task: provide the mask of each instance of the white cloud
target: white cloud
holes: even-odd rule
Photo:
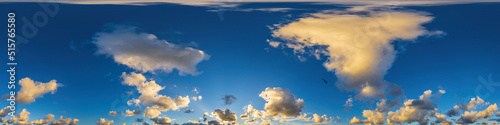
[[[165,40],[158,39],[155,35],[146,33],[137,32],[136,27],[124,26],[113,26],[111,32],[97,32],[93,38],[93,42],[98,48],[97,53],[112,56],[116,62],[127,66],[138,71],[147,72],[153,72],[157,70],[169,73],[175,69],[179,70],[179,74],[188,74],[195,75],[200,73],[196,71],[196,65],[202,61],[208,59],[209,55],[202,51],[191,47],[185,47],[168,42]]]
[[[158,94],[158,92],[166,88],[157,84],[155,80],[148,80],[141,74],[135,73],[133,72],[129,74],[123,73],[122,76],[124,85],[133,86],[137,88],[137,92],[141,94],[138,99],[132,99],[127,102],[130,106],[133,102],[137,105],[152,105],[151,107],[147,107],[144,111],[144,117],[156,117],[162,113],[160,112],[171,110],[178,110],[181,108],[186,108],[190,102],[189,96],[184,97],[180,96],[174,99],[168,96]]]
[[[105,118],[100,118],[99,121],[95,122],[98,124],[96,125],[110,125],[114,123],[114,121],[112,120],[106,121]]]
[[[277,87],[275,88],[266,88],[259,96],[263,98],[267,103],[266,103],[264,108],[269,115],[273,117],[276,117],[281,116],[286,118],[287,117],[295,117],[299,116],[303,109],[305,105],[304,100],[300,99],[297,99],[297,97],[291,93],[288,89],[284,89]]]
[[[53,120],[55,116],[51,114],[46,115],[43,119],[32,121],[30,123],[30,124],[43,125],[44,125],[48,123]]]
[[[21,89],[20,90],[17,94],[16,101],[22,104],[28,104],[34,102],[36,98],[40,98],[43,97],[44,94],[51,92],[51,94],[54,94],[57,88],[61,86],[61,84],[55,82],[58,82],[55,80],[51,80],[50,82],[46,83],[36,82],[32,80],[29,78],[24,78],[20,80],[19,83],[21,85]]]
[[[316,114],[313,114],[313,116],[312,121],[317,123],[321,123],[327,121],[328,121],[328,119],[326,115],[320,116]]]
[[[467,110],[474,109],[479,105],[481,105],[486,102],[478,96],[476,97],[478,98],[471,98],[471,99],[467,104],[461,105],[460,104],[460,108],[463,110]]]
[[[283,47],[293,49],[295,54],[310,54],[318,57],[322,54],[328,58],[323,65],[330,71],[334,71],[339,81],[335,84],[342,89],[358,92],[360,97],[373,97],[380,98],[385,96],[386,91],[390,84],[384,80],[384,76],[393,63],[397,53],[394,49],[393,40],[401,40],[410,41],[415,39],[420,36],[428,35],[432,32],[426,30],[422,25],[431,21],[433,18],[424,13],[418,12],[392,11],[376,11],[372,9],[364,9],[368,14],[361,15],[359,12],[354,12],[348,9],[343,11],[337,10],[311,14],[311,15],[286,24],[277,24],[272,27],[272,37],[283,39]],[[399,90],[390,90],[393,91],[401,91]]]

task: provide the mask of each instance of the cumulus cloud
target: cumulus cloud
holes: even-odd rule
[[[0,110],[0,117],[4,117],[7,116],[10,111],[10,106],[8,106]]]
[[[113,26],[110,32],[97,32],[93,38],[93,42],[98,48],[97,53],[111,56],[117,63],[125,65],[135,70],[145,72],[153,72],[156,70],[160,70],[164,72],[171,72],[175,69],[178,70],[181,75],[186,73],[193,75],[199,74],[196,70],[196,65],[202,61],[208,59],[209,55],[202,51],[194,48],[182,46],[167,42],[166,40],[158,39],[155,35],[136,31],[136,27],[126,26]]]
[[[485,110],[477,112],[478,111],[465,111],[461,116],[457,122],[457,123],[461,124],[474,123],[484,118],[487,118],[496,114],[493,114],[499,110],[497,105],[496,103],[489,106]]]
[[[115,116],[120,115],[115,111],[110,111],[108,114],[112,116]]]
[[[266,103],[264,108],[270,116],[274,117],[281,116],[286,118],[287,117],[295,117],[299,116],[303,109],[305,105],[304,100],[300,99],[297,99],[297,97],[291,93],[288,89],[284,89],[277,87],[275,88],[266,88],[259,96],[263,98],[267,103]]]
[[[129,111],[131,110],[127,110],[126,109],[125,114],[126,117],[131,116],[141,115],[142,114],[142,110],[135,110]]]
[[[56,80],[52,80],[47,83],[43,83],[31,80],[30,78],[24,78],[19,81],[19,85],[21,85],[21,89],[20,90],[17,94],[16,101],[22,104],[28,104],[34,102],[36,98],[40,98],[44,96],[43,95],[50,92],[52,94],[54,94],[55,93],[57,88],[61,86]]]
[[[155,80],[148,80],[141,74],[135,73],[133,72],[129,74],[123,73],[122,76],[124,85],[133,86],[137,88],[137,92],[141,94],[138,99],[132,99],[127,102],[130,104],[134,103],[137,105],[152,105],[151,107],[147,107],[144,111],[144,116],[154,118],[161,114],[161,112],[171,110],[177,110],[181,108],[186,108],[190,102],[189,96],[184,97],[180,96],[174,99],[168,96],[158,94],[158,92],[164,89],[165,87],[158,85]]]
[[[100,118],[99,121],[95,122],[98,124],[96,125],[110,125],[114,123],[114,121],[112,120],[106,121],[106,119],[104,118]]]
[[[153,123],[162,125],[165,124],[166,125],[171,123],[172,121],[173,120],[167,117],[156,117],[151,119],[153,122]]]
[[[338,80],[336,84],[338,88],[357,92],[359,97],[372,97],[381,98],[387,95],[397,94],[401,94],[402,89],[395,87],[391,87],[391,90],[387,90],[391,85],[383,79],[385,75],[395,59],[397,52],[394,48],[393,44],[395,40],[412,41],[420,36],[439,33],[443,32],[431,32],[426,30],[422,25],[431,21],[433,18],[424,13],[416,12],[392,11],[376,11],[371,8],[355,11],[349,9],[342,11],[339,10],[312,14],[310,16],[302,18],[287,24],[278,24],[271,28],[273,37],[282,39],[284,41],[280,44],[269,42],[272,47],[280,45],[284,48],[291,48],[297,54],[310,54],[318,58],[322,55],[326,56],[327,60],[322,64],[330,71],[334,71]],[[369,14],[359,14],[365,12]]]
[[[321,116],[317,114],[313,114],[313,116],[312,121],[317,123],[321,123],[327,121],[328,121],[328,119],[326,115]]]
[[[433,95],[431,90],[426,90],[424,94],[419,97],[419,99],[410,99],[404,102],[404,106],[402,108],[401,106],[399,110],[392,112],[391,110],[388,114],[388,116],[387,121],[392,124],[397,124],[405,122],[406,123],[410,123],[417,122],[421,124],[427,124],[429,120],[428,115],[436,108],[436,104],[434,104],[432,97],[436,97],[442,94],[444,94],[444,91],[439,91]]]
[[[471,98],[471,100],[466,104],[460,105],[460,108],[463,110],[467,110],[474,109],[478,106],[483,104],[484,103],[486,102],[478,96],[475,98]]]
[[[453,108],[453,109],[448,110],[446,113],[446,115],[451,117],[454,116],[460,115],[460,110],[459,106],[455,105]]]
[[[211,114],[216,115],[216,118],[222,121],[227,122],[233,122],[237,121],[237,118],[236,113],[230,111],[230,109],[224,109],[226,110],[219,109],[217,109]]]
[[[222,98],[220,99],[223,100],[225,105],[230,105],[236,101],[237,99],[238,98],[232,95],[226,95]]]

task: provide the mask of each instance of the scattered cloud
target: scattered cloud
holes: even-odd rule
[[[127,110],[125,111],[125,115],[126,117],[131,116],[141,115],[142,114],[142,110],[138,109],[140,110],[131,110],[133,111]]]
[[[172,121],[173,120],[167,117],[154,117],[156,118],[152,118],[150,119],[154,122],[153,123],[162,125],[165,124],[170,124]]]
[[[108,114],[112,116],[115,116],[120,115],[115,111],[109,111],[109,113]]]
[[[266,88],[259,96],[264,99],[267,103],[266,103],[264,108],[270,116],[274,117],[281,116],[286,118],[287,117],[295,117],[299,116],[303,109],[305,105],[304,100],[300,99],[297,99],[297,97],[291,93],[288,89],[284,89],[277,87],[273,88]]]

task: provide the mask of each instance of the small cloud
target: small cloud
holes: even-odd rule
[[[237,99],[238,98],[232,95],[226,95],[222,98],[220,99],[224,101],[224,105],[230,105],[235,102],[236,102]]]

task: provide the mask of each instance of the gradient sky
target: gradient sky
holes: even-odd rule
[[[25,107],[30,113],[30,121],[41,119],[49,113],[66,118],[77,118],[82,125],[94,124],[101,118],[113,120],[115,124],[134,123],[136,118],[143,118],[151,123],[148,118],[141,115],[129,117],[108,115],[109,111],[142,110],[147,106],[127,106],[126,101],[139,96],[135,87],[123,85],[122,73],[142,72],[116,62],[113,57],[96,53],[99,48],[93,42],[96,33],[106,31],[108,26],[124,25],[137,27],[137,32],[153,34],[158,38],[182,46],[186,46],[201,50],[211,56],[196,65],[197,75],[179,75],[179,71],[167,72],[158,71],[141,73],[147,78],[155,80],[157,84],[166,88],[158,93],[169,97],[185,96],[203,96],[202,100],[190,102],[188,109],[193,109],[195,113],[184,113],[185,108],[163,112],[160,116],[176,119],[172,122],[184,123],[190,120],[200,120],[204,112],[210,113],[217,109],[229,109],[239,116],[245,113],[243,107],[251,103],[257,110],[264,110],[265,100],[258,96],[268,87],[278,87],[290,90],[296,97],[304,100],[305,106],[302,113],[341,117],[341,124],[347,124],[355,116],[361,119],[363,110],[375,110],[377,99],[369,98],[356,98],[357,92],[339,89],[335,84],[338,80],[334,71],[328,71],[323,65],[327,58],[324,54],[319,60],[309,54],[295,54],[291,48],[273,48],[266,40],[280,40],[273,37],[271,27],[275,24],[286,24],[310,13],[316,13],[327,10],[344,10],[349,7],[343,5],[300,3],[246,3],[234,8],[230,8],[168,4],[159,4],[143,6],[123,5],[94,5],[60,4],[60,11],[53,17],[49,18],[47,25],[40,28],[38,34],[25,43],[17,44],[18,70],[17,79],[28,77],[33,80],[45,83],[54,80],[63,85],[53,94],[47,93],[30,104],[21,104],[17,106],[18,112]],[[498,85],[491,91],[482,90],[479,96],[476,91],[477,86],[483,85],[478,77],[487,78],[490,74],[494,82],[500,82],[500,34],[498,36],[500,3],[477,3],[469,4],[422,6],[406,6],[394,9],[395,11],[424,12],[435,19],[422,25],[429,31],[444,31],[441,35],[421,36],[408,42],[397,40],[392,44],[398,52],[392,65],[383,79],[404,89],[401,103],[408,99],[418,99],[425,90],[447,90],[435,102],[441,114],[445,113],[455,105],[467,103],[470,99],[478,96],[491,104],[500,102]],[[2,12],[15,11],[21,27],[23,15],[31,20],[33,14],[42,10],[37,3],[0,3]],[[234,95],[238,99],[232,104],[226,106],[221,98],[225,95]],[[251,8],[292,8],[284,11],[258,11]],[[346,99],[354,98],[353,106],[347,111],[343,110]],[[284,124],[306,124],[311,122],[296,120]],[[1,72],[1,81],[7,81],[8,72]],[[7,87],[1,87],[0,94],[8,93]],[[8,101],[2,101],[0,105],[7,105]],[[238,123],[242,124],[246,120],[238,119]],[[298,59],[298,55],[303,56],[306,60]],[[2,53],[1,58],[6,60],[6,55]],[[6,51],[6,47],[2,46],[0,51]],[[485,105],[476,111],[485,110]],[[125,94],[128,91],[133,91],[132,95]],[[6,20],[7,16],[2,16],[1,20]],[[328,84],[323,83],[322,79],[327,80]],[[195,87],[200,93],[193,92]],[[490,96],[483,95],[490,92]],[[209,116],[209,120],[216,119]],[[336,124],[326,122],[322,124]]]

